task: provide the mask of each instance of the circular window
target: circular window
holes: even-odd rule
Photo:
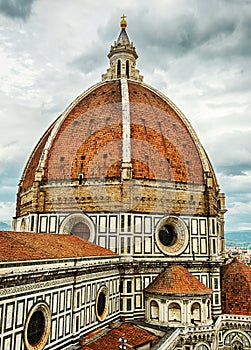
[[[170,225],[164,225],[159,231],[159,239],[162,245],[163,244],[165,246],[170,246],[174,244],[176,242],[177,238],[177,236],[174,227]]]
[[[72,234],[81,238],[87,241],[89,240],[90,236],[90,230],[87,224],[83,223],[84,222],[80,222],[76,224],[72,227],[71,234]]]
[[[65,218],[61,224],[59,231],[60,234],[71,234],[79,237],[87,241],[93,242],[95,238],[95,226],[93,222],[87,215],[81,214],[71,214]]]
[[[165,217],[158,223],[156,228],[155,237],[157,245],[162,252],[168,255],[174,256],[178,255],[184,251],[188,243],[188,230],[186,225],[180,218],[176,217]]]
[[[34,306],[31,310],[28,315],[25,323],[24,334],[24,340],[27,350],[38,350],[43,349],[48,339],[50,333],[51,319],[51,313],[47,304],[43,303],[39,303]]]
[[[32,315],[29,322],[28,327],[27,333],[27,337],[29,344],[34,345],[38,344],[43,334],[45,326],[45,319],[44,314],[40,311],[35,311]]]
[[[102,286],[99,290],[97,294],[96,301],[96,315],[99,321],[103,321],[106,317],[108,312],[108,289],[106,286]]]

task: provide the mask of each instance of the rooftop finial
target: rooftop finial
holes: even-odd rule
[[[142,82],[144,77],[139,74],[139,70],[135,67],[138,56],[135,48],[132,42],[130,42],[129,38],[126,31],[127,21],[125,20],[126,16],[123,14],[121,17],[120,26],[121,28],[120,33],[117,39],[111,47],[108,57],[110,60],[110,66],[107,70],[107,73],[101,75],[103,81],[112,79],[116,79],[125,78]]]
[[[128,16],[125,16],[124,13],[122,17],[121,15],[121,18],[120,25],[122,29],[125,29],[127,26],[127,21],[124,19]]]

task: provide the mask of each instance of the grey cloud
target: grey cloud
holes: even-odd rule
[[[158,54],[158,66],[161,66],[161,61],[166,62],[166,57],[179,57],[188,53],[219,36],[226,37],[231,35],[234,31],[237,25],[234,20],[225,16],[214,20],[203,26],[201,24],[201,19],[192,13],[186,14],[183,13],[175,18],[170,19],[160,18],[153,18],[151,11],[141,11],[141,17],[136,20],[134,15],[131,16],[130,24],[126,30],[131,40],[135,43],[137,50],[142,52],[148,62],[152,63]],[[115,19],[109,21],[98,30],[100,41],[111,44],[117,37],[119,33],[119,28],[114,27]],[[93,56],[91,51],[89,58],[87,55],[87,62]],[[131,37],[130,33],[133,33],[133,37]]]
[[[243,207],[242,211],[248,212],[249,213],[251,208],[245,207],[247,204],[251,207],[251,193],[247,190],[251,185],[251,171],[236,175],[227,175],[222,173],[218,173],[219,177],[219,182],[223,192],[225,192],[229,208],[234,208],[234,207],[242,205]],[[250,219],[251,221],[251,216]]]
[[[249,230],[251,226],[251,220],[248,220],[247,214],[240,214],[242,213],[235,214],[231,213],[231,208],[228,213],[227,211],[226,218],[226,223],[225,230],[226,232],[230,232],[234,231],[237,235],[238,233],[238,231]]]
[[[235,164],[239,164],[243,161],[243,164],[251,164],[251,130],[245,130],[245,126],[242,130],[238,130],[230,132],[224,132],[216,137],[214,142],[212,146],[216,155],[217,150],[224,151],[224,156],[221,163],[223,165],[230,165],[234,162]],[[221,157],[221,154],[219,154],[218,161]],[[227,145],[227,148],[224,148],[224,145]]]
[[[0,191],[0,197],[1,201],[7,202],[15,200],[13,194],[17,192],[17,187],[16,185],[10,186],[2,186],[1,184]]]
[[[158,52],[158,60],[169,58],[177,58],[192,53],[194,57],[197,56],[209,61],[216,58],[224,60],[230,56],[249,56],[251,48],[250,42],[251,2],[248,7],[244,17],[240,8],[230,4],[227,6],[219,6],[220,2],[216,2],[214,8],[214,13],[209,17],[206,5],[199,14],[195,12],[183,11],[178,15],[170,19],[166,18],[154,19],[149,12],[145,12],[143,16],[137,21],[137,25],[132,24],[132,30],[135,42],[138,47],[143,49],[144,54],[151,60],[154,53]],[[151,22],[151,26],[147,25]]]
[[[32,9],[32,7],[33,3],[37,0],[0,0],[0,13],[1,13],[6,16],[14,19],[19,18],[25,20],[30,16]]]
[[[249,163],[243,163],[239,164],[235,164],[227,165],[217,166],[217,170],[220,172],[224,173],[224,174],[229,176],[236,175],[244,175],[245,171],[250,171],[251,169],[251,164]],[[246,192],[246,189],[245,190]]]
[[[69,65],[74,67],[80,70],[85,73],[89,73],[94,70],[98,70],[96,69],[100,67],[105,65],[105,53],[107,49],[107,46],[103,45],[98,45],[100,44],[95,43],[92,48],[78,57],[69,63]]]
[[[27,156],[27,155],[21,157],[20,158],[18,154],[16,160],[11,159],[1,160],[0,163],[0,169],[1,167],[0,176],[1,174],[0,181],[0,186],[4,186],[9,184],[13,184],[17,185],[17,181],[15,180],[20,176],[21,178],[21,173],[23,169]]]
[[[5,164],[1,164],[0,190],[0,201],[8,202],[9,201],[13,201],[15,197],[14,196],[17,190],[17,185],[21,176],[22,169],[24,163],[22,163],[23,159],[18,163],[13,163],[13,162]]]
[[[227,194],[228,207],[234,207],[236,203],[241,203],[242,205],[249,204],[251,203],[251,199],[249,194],[249,196],[242,192],[240,194],[236,193],[231,192],[233,191],[228,191]],[[251,219],[250,220],[251,222]]]

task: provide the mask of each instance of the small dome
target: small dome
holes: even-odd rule
[[[222,312],[226,314],[245,315],[251,316],[251,267],[235,259],[230,263],[226,265],[222,268]]]
[[[207,287],[202,283],[186,269],[182,266],[178,265],[172,265],[166,269],[153,280],[145,290],[145,292],[158,294],[165,295],[198,295],[211,294],[212,290]]]

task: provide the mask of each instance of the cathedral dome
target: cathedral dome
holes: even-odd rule
[[[124,15],[118,40],[111,47],[109,54],[110,65],[101,82],[93,86],[76,98],[48,129],[33,151],[24,170],[20,183],[17,204],[17,216],[25,215],[32,211],[83,211],[87,212],[100,211],[126,211],[149,212],[206,215],[218,207],[216,195],[209,200],[208,190],[218,194],[219,190],[214,172],[209,160],[195,132],[186,118],[173,102],[157,90],[143,82],[143,77],[135,67],[137,56],[136,49],[126,33]],[[34,195],[28,195],[32,190]]]
[[[41,173],[41,177],[44,181],[65,180],[76,181],[81,174],[84,179],[120,179],[123,163],[131,163],[132,179],[144,179],[170,181],[204,185],[204,173],[212,170],[209,162],[201,145],[189,123],[173,103],[162,95],[155,89],[139,82],[129,80],[126,82],[128,89],[128,102],[123,100],[121,80],[104,81],[93,87],[77,98],[54,124],[50,127],[33,152],[24,172],[23,179],[23,189],[30,187],[36,178],[36,174]],[[126,102],[130,111],[130,124],[126,125],[123,119],[123,106]],[[123,130],[127,125],[130,133],[129,142],[123,135]],[[123,152],[131,153],[127,160],[123,162]]]
[[[195,186],[203,186],[207,180],[211,181],[210,186],[217,190],[217,186],[213,170],[205,152],[189,122],[174,104],[158,91],[142,82],[123,78],[104,81],[96,85],[78,97],[54,123],[46,132],[31,155],[23,174],[20,185],[20,191],[27,191],[37,181],[48,186],[65,183],[79,185],[90,184],[91,182],[116,183],[123,181],[145,181],[151,183],[151,187],[186,185]]]

